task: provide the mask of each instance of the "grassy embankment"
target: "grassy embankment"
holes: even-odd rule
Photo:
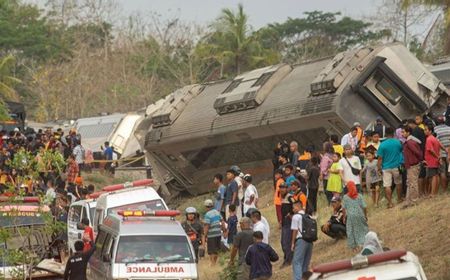
[[[370,229],[377,232],[385,247],[394,248],[405,248],[418,256],[429,280],[445,280],[450,279],[450,194],[445,194],[432,199],[423,200],[417,207],[401,210],[398,206],[392,209],[385,209],[385,201],[382,202],[383,207],[377,208],[373,207],[370,199],[366,197],[368,205]],[[335,242],[320,232],[319,239],[314,245],[312,265],[348,258],[352,256],[351,250],[347,248],[345,240]],[[275,212],[272,201],[273,193],[271,184],[266,182],[258,185],[260,200],[260,209],[271,225],[271,232],[270,243],[282,258],[282,252],[280,244],[280,231],[277,226]],[[219,279],[219,274],[226,268],[228,254],[222,254],[219,261],[220,265],[212,267],[208,259],[203,259],[199,261],[200,278],[208,280]],[[180,200],[176,202],[178,209],[182,210],[189,206],[196,206],[203,212],[202,202],[207,198],[214,198],[209,194]],[[273,279],[292,279],[292,267],[280,269],[281,262],[273,264],[274,270]],[[319,204],[319,218],[320,224],[324,223],[329,217],[332,210],[326,206],[325,199],[322,194]]]

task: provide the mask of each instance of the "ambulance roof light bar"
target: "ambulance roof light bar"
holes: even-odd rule
[[[31,203],[40,203],[40,198],[38,197],[25,197],[17,196],[13,197],[5,196],[0,196],[0,202],[12,202]]]
[[[153,179],[141,179],[143,180],[138,180],[131,182],[127,182],[120,184],[111,185],[103,187],[101,191],[95,192],[90,195],[90,198],[96,199],[97,198],[101,195],[108,192],[113,192],[113,191],[125,189],[135,187],[144,186],[148,186],[153,185]]]
[[[121,210],[116,213],[124,218],[129,217],[174,217],[179,215],[182,213],[178,210]]]
[[[370,265],[389,261],[398,260],[407,254],[407,250],[393,250],[377,254],[366,256],[358,256],[353,258],[349,260],[342,260],[330,263],[323,264],[313,267],[313,272],[323,274],[329,273],[336,272],[344,270],[358,269],[364,267],[366,267]]]

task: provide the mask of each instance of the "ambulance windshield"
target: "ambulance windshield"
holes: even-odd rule
[[[193,262],[193,260],[189,244],[187,238],[184,236],[122,236],[119,241],[116,258],[116,263],[179,263],[184,262],[186,263]]]
[[[129,209],[136,210],[167,210],[161,199],[154,199],[156,200],[144,201],[131,204],[123,205],[115,207],[109,208],[107,211],[108,214],[122,210],[131,210]]]

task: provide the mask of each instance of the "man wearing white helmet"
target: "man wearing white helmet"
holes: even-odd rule
[[[250,174],[246,174],[243,178],[243,182],[245,189],[243,204],[243,209],[244,213],[248,213],[246,212],[251,208],[257,208],[258,197],[258,193],[256,188],[252,183],[252,177]]]
[[[199,253],[198,255],[199,249],[201,246],[203,249],[203,244],[201,243],[203,234],[203,227],[200,221],[199,220],[199,215],[195,207],[189,207],[185,209],[186,219],[182,224],[182,226],[185,231],[191,242],[195,252],[196,259],[198,262]]]

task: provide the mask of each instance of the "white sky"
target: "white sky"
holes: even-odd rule
[[[148,12],[155,12],[161,15],[163,19],[170,19],[177,17],[186,22],[194,22],[200,24],[206,24],[212,21],[219,15],[222,8],[236,8],[238,3],[242,3],[246,12],[249,16],[250,24],[256,29],[269,23],[285,21],[289,17],[301,17],[304,12],[318,10],[332,12],[340,12],[344,15],[361,18],[367,15],[372,15],[376,12],[376,8],[382,3],[382,0],[116,0],[120,6],[124,15],[131,14],[137,12],[144,14]],[[24,0],[28,2],[34,3],[43,6],[48,0]]]

